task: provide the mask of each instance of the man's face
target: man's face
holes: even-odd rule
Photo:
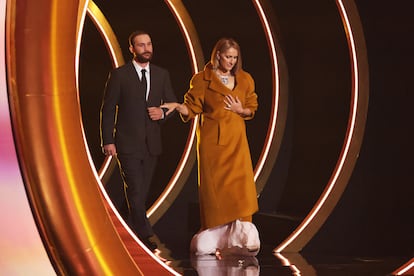
[[[134,55],[134,57],[138,62],[143,63],[149,62],[152,58],[153,52],[152,44],[150,36],[146,34],[142,34],[135,37],[133,41],[133,46],[132,44],[129,48],[130,52]]]

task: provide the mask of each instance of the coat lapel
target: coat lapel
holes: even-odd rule
[[[155,67],[151,65],[151,62],[150,65],[150,88],[147,101],[150,103],[152,103],[152,100],[151,100],[155,95],[154,96],[154,91],[157,91],[156,86],[158,82],[158,75],[156,72],[156,71]]]
[[[139,77],[133,64],[131,60],[128,64],[128,79],[137,86],[137,88],[139,87],[140,83]]]
[[[127,65],[127,77],[129,82],[133,87],[134,94],[135,94],[139,97],[141,97],[142,96],[145,101],[146,99],[145,91],[143,91],[143,87],[141,83],[137,72],[131,60]]]
[[[225,95],[229,94],[230,93],[235,93],[240,89],[244,89],[246,84],[242,81],[244,80],[240,78],[238,73],[236,73],[235,78],[235,86],[233,90],[231,90],[224,85],[215,74],[213,70],[212,70],[210,66],[206,66],[206,67],[204,71],[204,76],[205,80],[209,81],[209,85],[208,88],[213,91],[220,94]]]
[[[204,76],[205,80],[209,81],[209,83],[208,87],[210,90],[223,95],[225,95],[228,93],[224,93],[225,89],[223,89],[223,87],[227,89],[228,91],[228,88],[223,85],[210,67],[206,67],[206,68],[204,71]]]

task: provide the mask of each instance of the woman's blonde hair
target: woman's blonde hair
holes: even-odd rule
[[[240,47],[239,45],[234,39],[230,38],[221,38],[215,45],[212,51],[211,55],[211,59],[210,61],[214,69],[217,69],[219,65],[219,61],[218,57],[219,53],[222,53],[226,51],[230,48],[235,48],[238,52],[238,58],[236,63],[231,72],[233,74],[237,73],[241,68],[242,70],[242,61]]]

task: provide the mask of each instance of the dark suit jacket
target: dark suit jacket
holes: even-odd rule
[[[176,97],[173,91],[168,71],[150,63],[150,90],[147,102],[145,99],[145,93],[142,89],[139,78],[131,60],[126,64],[113,70],[110,74],[107,81],[101,111],[101,135],[102,145],[110,144],[112,143],[116,145],[118,153],[128,154],[133,153],[141,155],[145,152],[145,144],[149,152],[153,155],[158,155],[162,152],[160,125],[166,119],[158,121],[153,121],[148,117],[147,107],[152,106],[158,106],[165,102],[177,102]]]

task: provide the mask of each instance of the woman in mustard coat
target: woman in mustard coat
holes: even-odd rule
[[[204,70],[194,75],[190,84],[190,88],[184,97],[184,103],[167,103],[161,106],[168,109],[167,114],[175,110],[179,112],[184,122],[193,119],[196,115],[200,115],[200,122],[197,128],[197,146],[201,231],[192,239],[192,251],[197,254],[205,254],[220,253],[225,250],[236,247],[243,249],[256,254],[260,246],[257,230],[251,223],[253,214],[258,210],[257,196],[250,152],[246,132],[245,121],[253,118],[258,106],[253,77],[242,69],[242,63],[239,45],[235,40],[224,38],[217,42],[212,52],[210,62],[205,66]]]

